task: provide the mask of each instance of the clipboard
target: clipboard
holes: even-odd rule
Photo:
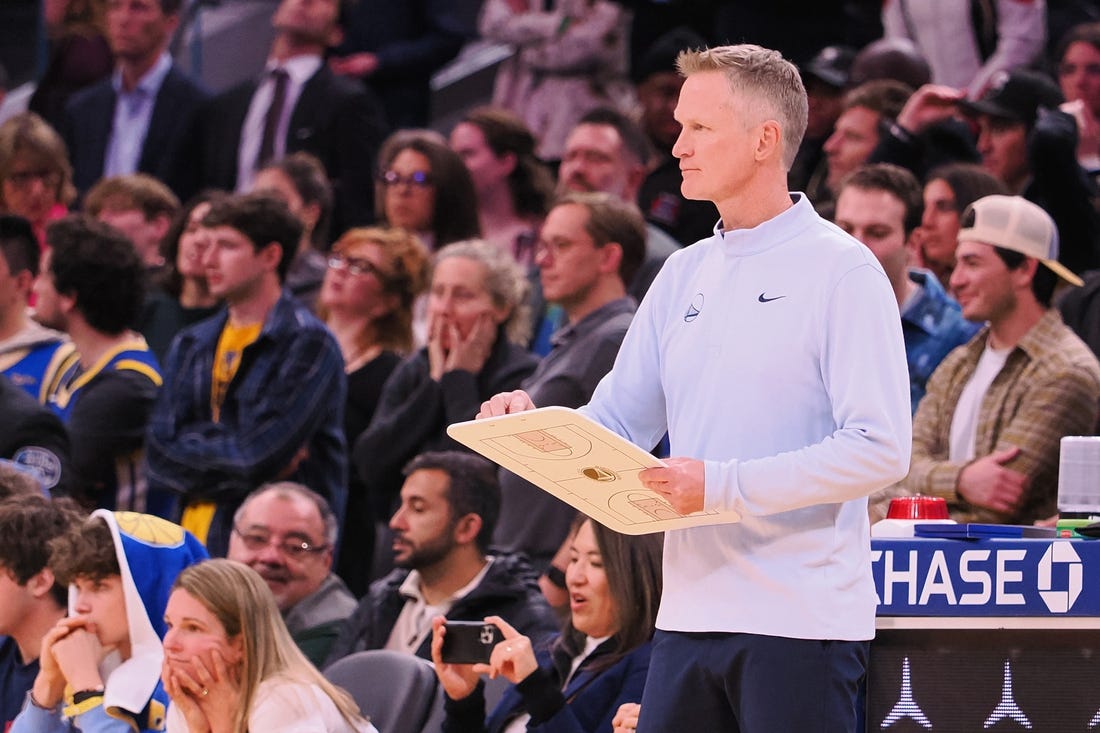
[[[450,437],[549,493],[609,528],[622,534],[635,535],[706,525],[737,522],[741,517],[736,511],[703,511],[685,515],[679,514],[662,496],[644,487],[637,476],[642,469],[664,465],[660,460],[576,410],[562,407],[546,407],[497,417],[451,424],[446,431]]]

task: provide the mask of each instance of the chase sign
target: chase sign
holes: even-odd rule
[[[880,616],[1100,616],[1100,541],[1031,539],[999,540],[918,539],[894,540],[872,540],[872,565]]]

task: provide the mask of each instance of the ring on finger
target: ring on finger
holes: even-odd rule
[[[209,689],[205,687],[203,688],[202,688],[200,692],[201,696],[206,697],[209,693]]]

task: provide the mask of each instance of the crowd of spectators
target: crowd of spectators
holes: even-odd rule
[[[273,39],[265,63],[244,83],[212,95],[167,52],[184,10],[181,0],[48,0],[49,63],[28,108],[0,124],[0,487],[55,498],[0,501],[0,588],[17,589],[26,618],[16,623],[0,597],[0,728],[26,709],[23,731],[46,709],[91,721],[87,700],[130,707],[139,729],[156,729],[157,704],[178,699],[168,730],[199,730],[216,718],[241,728],[270,718],[284,689],[319,706],[330,730],[371,730],[352,702],[314,670],[363,649],[390,649],[432,661],[447,696],[445,730],[514,730],[516,715],[545,731],[610,730],[618,705],[639,701],[659,587],[660,538],[627,542],[512,474],[475,457],[445,434],[494,394],[522,388],[540,405],[583,406],[612,366],[637,307],[668,258],[721,227],[714,204],[686,199],[680,190],[677,54],[686,49],[746,41],[778,48],[799,65],[809,97],[809,125],[788,173],[789,187],[873,252],[895,292],[909,369],[914,428],[911,475],[871,500],[872,519],[899,493],[943,495],[957,519],[1030,524],[1057,515],[1058,441],[1064,436],[1100,430],[1100,14],[1096,3],[971,2],[821,2],[799,23],[785,0],[768,12],[716,0],[484,0],[475,32],[445,0],[282,0],[272,8]],[[167,659],[157,691],[126,697],[84,663],[64,658],[62,582],[95,583],[120,576],[119,559],[97,568],[74,559],[78,546],[115,558],[118,511],[152,515],[187,538],[174,561],[190,565],[205,551],[252,567],[201,563],[144,605]],[[472,103],[446,135],[432,129],[430,79],[476,33],[514,51],[498,68],[491,106]],[[491,665],[514,685],[494,711],[475,673],[442,661],[443,620],[495,617],[515,652]],[[197,668],[185,664],[190,618],[201,617],[220,651]],[[569,614],[577,598],[615,608],[606,618]],[[232,690],[204,679],[213,667],[248,679]],[[272,629],[257,646],[242,642],[253,615]],[[9,546],[14,531],[26,531],[30,549]],[[98,508],[108,531],[81,516]],[[131,566],[122,585],[145,582]]]

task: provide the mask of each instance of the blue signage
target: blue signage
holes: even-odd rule
[[[1063,539],[1021,539],[1005,540],[877,539],[872,541],[872,567],[878,601],[878,616],[1100,616],[1100,542]]]

